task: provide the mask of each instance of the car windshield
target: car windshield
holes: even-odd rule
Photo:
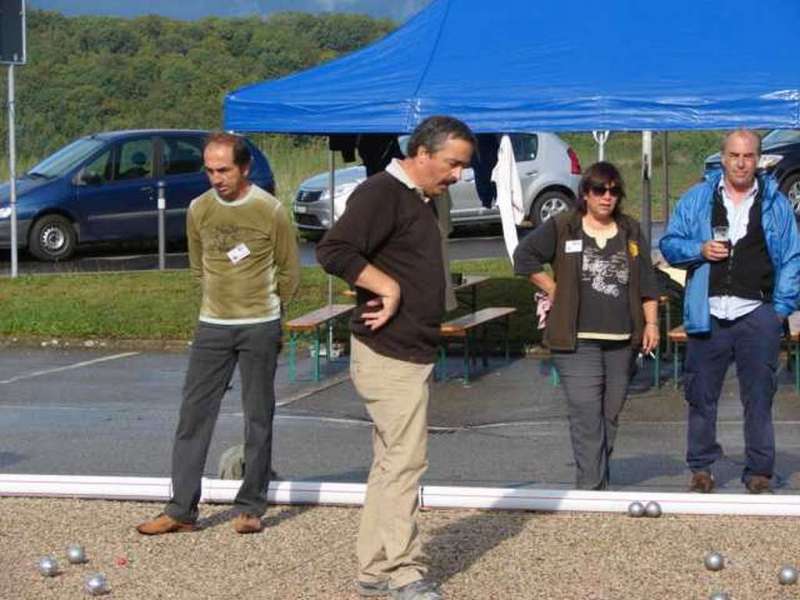
[[[800,130],[779,130],[775,129],[768,133],[762,140],[762,146],[772,146],[781,144],[794,143],[800,142]]]
[[[104,142],[91,138],[83,138],[73,142],[54,153],[30,169],[27,174],[30,176],[36,176],[50,178],[60,177],[79,164],[96,150],[105,144]]]

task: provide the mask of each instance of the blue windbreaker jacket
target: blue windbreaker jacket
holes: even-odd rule
[[[662,255],[672,266],[687,269],[687,277],[684,304],[684,326],[688,334],[710,332],[710,312],[708,299],[710,264],[701,254],[702,244],[712,238],[711,223],[714,190],[718,187],[723,172],[717,171],[707,175],[705,180],[689,189],[680,200],[671,218],[666,232],[659,244]],[[786,317],[796,310],[800,296],[800,241],[793,211],[788,200],[780,191],[774,178],[768,175],[758,175],[759,187],[762,191],[762,221],[767,249],[773,265],[775,277],[773,296],[774,308],[779,315]]]

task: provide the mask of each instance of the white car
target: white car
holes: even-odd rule
[[[580,162],[574,150],[554,133],[532,133],[510,134],[521,182],[527,219],[534,227],[552,216],[574,206],[581,174]],[[293,202],[294,217],[299,230],[308,237],[319,236],[331,226],[331,200],[328,188],[330,175],[326,172],[310,177],[301,184]],[[477,224],[500,223],[500,213],[496,206],[484,206],[476,189],[473,169],[464,169],[460,181],[450,187],[452,202],[451,218],[454,226]],[[362,165],[335,170],[334,207],[334,218],[338,218],[343,212],[350,194],[366,177],[366,170]]]

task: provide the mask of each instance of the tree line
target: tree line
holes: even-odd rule
[[[27,20],[28,64],[15,69],[17,151],[23,163],[37,159],[77,137],[99,131],[128,128],[215,128],[221,125],[224,94],[244,85],[287,75],[350,52],[388,34],[396,25],[390,20],[350,14],[329,14],[281,13],[265,18],[226,19],[210,18],[197,21],[179,21],[157,16],[128,19],[104,17],[67,17],[55,12],[31,11]],[[0,127],[2,150],[7,148],[7,118],[4,113]],[[7,78],[2,76],[0,88],[5,100]]]

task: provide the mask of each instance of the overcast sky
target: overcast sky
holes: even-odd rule
[[[229,17],[241,17],[253,15],[265,15],[279,11],[329,12],[333,11],[362,13],[377,17],[389,17],[401,23],[428,4],[432,0],[224,0],[120,0],[28,0],[28,6],[36,9],[53,10],[69,15],[87,14],[130,17],[148,14],[156,14],[178,19],[196,19],[210,16]]]

